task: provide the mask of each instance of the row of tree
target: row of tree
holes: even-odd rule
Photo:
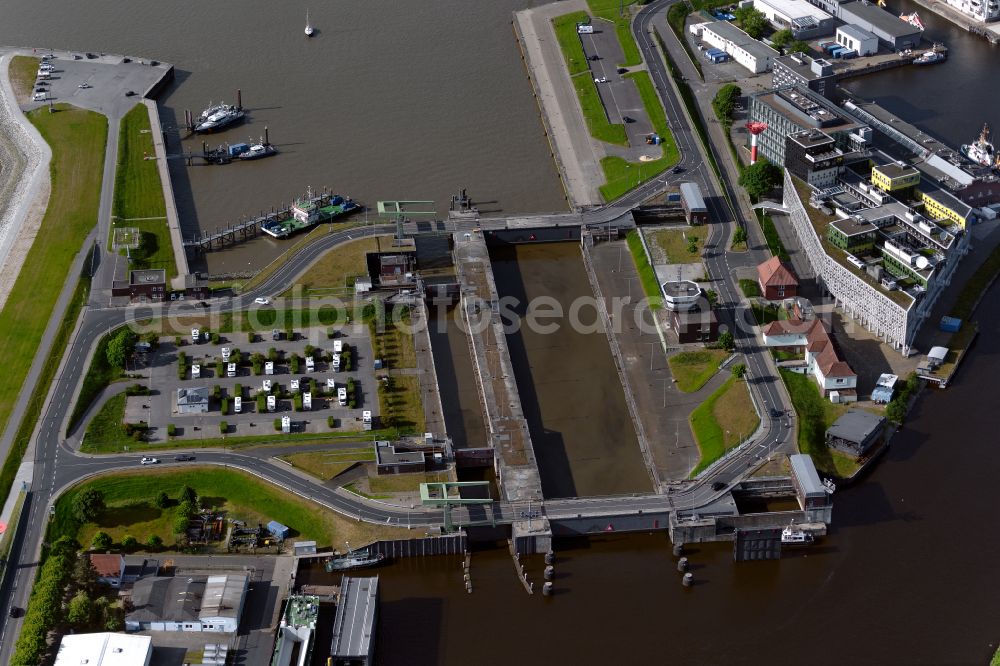
[[[52,544],[47,557],[39,572],[11,661],[11,666],[36,666],[41,660],[47,648],[47,635],[62,619],[65,590],[73,572],[75,559],[78,552],[78,543],[67,537],[63,537]]]

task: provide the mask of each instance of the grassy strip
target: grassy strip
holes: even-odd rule
[[[762,230],[770,252],[773,256],[777,256],[782,262],[786,262],[790,260],[789,256],[777,231],[774,223],[772,219],[769,215],[763,213],[758,209],[756,213],[760,222]]]
[[[87,302],[89,296],[90,282],[89,278],[80,278],[75,291],[53,340],[52,353],[44,365],[39,377],[38,386],[48,388],[54,380],[56,372],[82,309]],[[0,497],[7,497],[28,444],[37,424],[45,400],[41,396],[37,399],[29,401],[28,407],[17,431],[10,451],[0,471]]]
[[[367,275],[366,254],[377,250],[380,242],[391,238],[391,234],[377,237],[365,237],[336,246],[327,252],[297,280],[297,286],[301,285],[302,291],[307,295],[321,290],[327,292],[335,290],[342,294],[349,289],[349,295],[353,297],[354,278],[360,275]],[[295,286],[281,295],[287,297],[295,294]]]
[[[630,6],[636,3],[636,0],[625,1],[621,0],[588,0],[588,5],[593,15],[614,23],[616,34],[621,45],[625,61],[619,64],[626,66],[634,66],[642,63],[642,58],[631,32],[631,17]]]
[[[410,311],[407,309],[400,312],[398,320],[394,318],[381,325],[374,319],[368,321],[370,337],[372,341],[374,358],[383,360],[384,367],[393,368],[416,368],[416,359],[413,334],[410,325]],[[391,315],[396,313],[387,313],[387,319]]]
[[[630,162],[618,157],[605,157],[600,161],[605,176],[606,184],[600,187],[600,191],[605,201],[613,201],[640,184],[652,179],[678,162],[679,152],[674,138],[668,127],[664,108],[648,73],[643,71],[626,75],[634,81],[640,93],[645,109],[653,127],[662,140],[660,145],[661,157],[655,160],[644,162]],[[658,147],[652,146],[651,150],[656,151]]]
[[[154,148],[148,109],[144,104],[138,104],[121,119],[113,207],[113,225],[109,235],[108,248],[113,246],[115,228],[137,228],[141,238],[138,248],[129,251],[132,269],[165,269],[168,281],[177,275],[171,239],[166,219],[166,209],[157,161],[153,159],[145,159],[147,154],[153,156]]]
[[[679,390],[686,393],[691,393],[699,390],[719,371],[719,366],[729,355],[727,351],[711,349],[687,352],[683,352],[670,357],[668,361],[672,375]]]
[[[665,262],[671,264],[680,264],[697,262],[703,251],[704,245],[704,234],[700,235],[691,230],[672,229],[674,230],[659,230],[652,233],[647,239],[663,251]],[[694,244],[696,249],[695,253],[690,252],[688,239],[693,236],[696,240]]]
[[[0,388],[0,430],[6,426],[56,302],[67,279],[70,267],[86,236],[96,223],[108,121],[98,114],[64,105],[56,105],[57,112],[49,113],[47,108],[29,112],[28,117],[52,148],[51,177],[51,194],[45,216],[38,231],[38,241],[32,245],[0,316],[0,358],[4,359],[6,377]],[[45,366],[54,373],[56,361],[49,358]],[[53,348],[56,356],[62,351],[58,344]],[[5,491],[6,485],[0,481],[0,491]],[[48,387],[44,380],[37,386]]]
[[[826,429],[841,415],[847,410],[847,406],[834,404],[822,398],[814,381],[810,376],[783,370],[779,370],[790,395],[799,420],[798,445],[800,452],[810,455],[818,470],[824,474],[841,478],[848,478],[858,470],[858,464],[854,459],[828,448],[825,439]]]
[[[121,377],[122,371],[110,365],[107,359],[107,346],[111,338],[118,334],[120,327],[101,337],[96,347],[95,352],[83,381],[80,394],[74,407],[67,430],[72,431],[75,426],[102,390]]]
[[[781,320],[786,318],[784,309],[774,305],[763,306],[757,302],[751,302],[751,309],[758,325],[762,327],[776,320]]]
[[[389,384],[380,381],[378,391],[382,422],[406,433],[423,433],[425,422],[419,378],[412,375],[400,375],[390,377]]]
[[[757,281],[750,279],[739,279],[739,285],[745,296],[749,298],[759,297],[762,295],[759,283]]]
[[[398,438],[402,432],[396,428],[382,428],[376,430],[321,433],[303,433],[251,435],[200,439],[178,439],[145,443],[130,448],[135,453],[141,445],[142,452],[154,452],[186,449],[224,448],[228,449],[261,448],[284,446],[303,446],[341,441],[373,440],[377,439],[390,440]],[[80,451],[87,453],[102,454],[122,453],[122,449],[110,443],[90,440],[86,438]]]
[[[5,572],[6,570],[7,559],[21,518],[21,513],[26,496],[26,492],[22,491],[19,493],[11,515],[11,521],[5,526],[5,530],[0,537],[0,571]],[[0,573],[0,583],[3,579],[3,573]]]
[[[24,103],[30,100],[41,58],[26,56],[14,56],[11,60],[8,71],[11,84],[19,103]]]
[[[58,500],[48,537],[68,536],[88,545],[96,531],[106,531],[117,543],[126,533],[135,536],[141,544],[154,533],[169,544],[173,533],[173,516],[180,491],[184,486],[191,486],[198,494],[200,505],[226,512],[227,517],[241,519],[251,524],[276,520],[292,529],[292,539],[316,540],[323,547],[346,540],[356,540],[359,544],[385,533],[400,535],[402,530],[372,526],[345,519],[308,501],[274,487],[246,473],[213,467],[191,467],[181,470],[140,470],[103,475],[71,488]],[[94,522],[80,523],[72,514],[73,499],[87,487],[98,489],[103,495],[107,508]],[[163,491],[174,501],[165,510],[156,506],[155,497]]]
[[[363,449],[352,449],[306,452],[281,456],[280,459],[309,474],[324,481],[331,479],[359,462],[371,462],[375,460],[374,451],[370,448]]]
[[[760,419],[754,408],[746,383],[732,376],[703,403],[692,412],[689,418],[690,424],[702,456],[690,476],[695,477],[757,429]]]
[[[614,124],[610,122],[605,108],[598,93],[597,85],[589,75],[581,75],[573,78],[573,84],[589,131],[592,137],[598,140],[618,145],[628,145],[626,132],[623,124]]]
[[[685,34],[685,24],[688,16],[692,10],[690,5],[686,2],[682,2],[671,5],[667,14],[667,22],[684,48],[702,80],[704,76],[701,64],[697,56],[691,49]]]
[[[129,446],[137,449],[142,443],[125,434],[123,426],[127,397],[123,392],[110,398],[93,417],[87,425],[81,450],[88,451],[90,442],[99,442],[101,447],[110,450],[120,451]]]
[[[554,30],[568,69],[571,76],[588,72],[589,68],[577,29],[577,22],[587,22],[589,18],[586,12],[578,11],[556,17],[552,20]]]
[[[662,297],[660,285],[639,236],[639,231],[633,230],[627,234],[627,243],[639,275],[642,286],[652,310],[659,310],[662,306]]]
[[[417,473],[415,474],[396,474],[370,477],[368,481],[369,488],[372,493],[397,493],[418,492],[421,483],[440,483],[450,481],[449,475],[445,473]]]
[[[971,317],[977,304],[987,288],[1000,273],[1000,247],[997,247],[983,262],[966,282],[959,293],[949,315],[965,321]]]

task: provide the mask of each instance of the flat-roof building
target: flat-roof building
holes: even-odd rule
[[[836,21],[833,16],[805,0],[753,0],[754,8],[763,13],[770,23],[778,29],[790,29],[795,39],[809,39],[833,33]]]
[[[114,280],[112,284],[112,296],[128,296],[131,300],[148,301],[163,301],[166,297],[166,269],[129,270],[127,280]]]
[[[734,59],[738,63],[754,73],[762,73],[771,70],[773,60],[780,55],[776,50],[751,37],[746,33],[727,21],[717,21],[703,25],[701,39],[706,43],[719,48]]]
[[[206,387],[193,387],[191,388],[181,388],[176,390],[176,398],[177,412],[181,414],[196,414],[207,413],[209,408],[209,389]]]
[[[125,616],[126,631],[186,631],[236,633],[245,600],[248,578],[247,574],[227,574],[210,576],[160,576],[141,579],[134,586],[132,596],[133,610]]]
[[[863,410],[852,409],[837,419],[826,432],[826,442],[829,447],[856,457],[861,457],[877,442],[885,424],[885,417]]]
[[[879,44],[878,37],[874,34],[857,26],[849,24],[845,24],[837,28],[835,35],[835,41],[846,48],[854,51],[860,56],[865,56],[874,55],[878,52]]]
[[[792,481],[801,508],[805,511],[810,519],[820,519],[829,523],[832,505],[830,494],[825,486],[821,481],[811,457],[807,454],[794,454],[789,456]]]
[[[424,453],[419,451],[397,451],[396,447],[388,441],[376,441],[375,446],[377,474],[395,474],[425,471],[426,466]]]
[[[330,652],[331,666],[371,666],[373,662],[378,600],[378,577],[357,578],[345,576],[342,578],[333,629],[333,638]]]
[[[822,96],[833,99],[836,88],[836,80],[833,66],[829,61],[819,58],[812,58],[802,53],[794,53],[773,59],[772,68],[772,87],[777,88],[788,86],[800,86],[811,90]]]
[[[913,48],[919,45],[922,31],[918,28],[900,19],[895,15],[883,9],[876,4],[861,0],[856,0],[838,5],[837,17],[845,22],[856,26],[876,36],[880,41],[893,50],[900,50],[908,48]]]
[[[54,666],[79,666],[83,664],[90,666],[149,666],[152,654],[152,638],[148,636],[131,635],[122,633],[100,632],[64,635],[61,640],[56,655]]]
[[[701,294],[701,290],[697,283],[689,280],[681,280],[662,283],[661,287],[667,309],[677,311],[689,310],[697,307]]]

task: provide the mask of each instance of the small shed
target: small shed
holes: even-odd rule
[[[286,526],[272,519],[266,526],[269,533],[282,540],[287,538],[290,533],[290,529]]]
[[[293,546],[293,556],[299,556],[314,555],[317,551],[317,546],[316,541],[298,541]]]

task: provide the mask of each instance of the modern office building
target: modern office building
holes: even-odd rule
[[[797,177],[813,186],[821,189],[834,185],[845,163],[864,158],[865,153],[861,151],[845,153],[831,136],[818,129],[809,129],[791,133],[785,138],[784,167]]]
[[[772,87],[777,88],[788,86],[801,86],[830,99],[834,97],[836,82],[832,64],[824,59],[815,59],[799,52],[775,58],[772,65]]]
[[[776,29],[790,29],[795,39],[806,40],[834,33],[836,21],[832,15],[804,0],[753,0],[753,7],[761,12]]]

